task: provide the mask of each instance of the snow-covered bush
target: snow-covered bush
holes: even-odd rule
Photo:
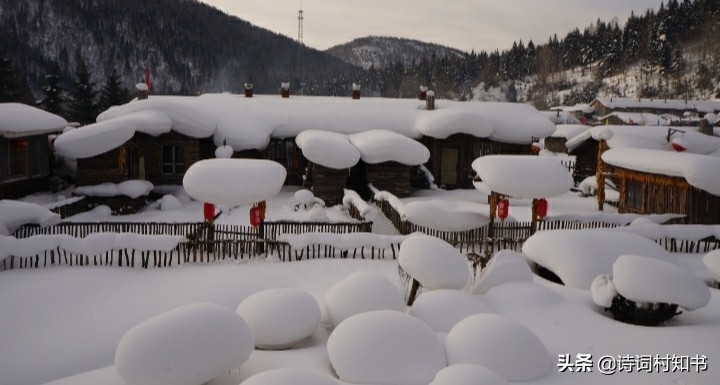
[[[494,372],[482,366],[473,364],[455,364],[447,367],[439,371],[430,385],[509,385],[507,381]]]
[[[471,289],[471,294],[484,294],[493,287],[509,281],[518,280],[523,280],[532,281],[533,274],[524,258],[522,254],[509,250],[502,250],[495,254],[486,267],[482,269],[481,274]]]
[[[427,324],[436,331],[447,333],[459,322],[470,315],[493,312],[493,310],[481,300],[464,292],[453,290],[445,289],[425,292],[414,302],[409,314],[419,319]]]
[[[384,310],[361,313],[348,318],[337,326],[328,339],[327,348],[330,361],[341,381],[368,384],[384,384],[413,385],[431,382],[435,374],[447,365],[443,344],[432,329],[421,321],[404,313]]]
[[[240,367],[249,357],[254,345],[253,335],[246,322],[231,310],[216,304],[201,303],[183,306],[154,317],[136,326],[124,334],[118,345],[115,357],[115,367],[117,372],[127,384],[138,385],[170,384],[175,385],[198,385],[225,374],[230,370]]]
[[[717,288],[720,288],[720,250],[715,250],[706,254],[703,258],[703,262],[711,276],[714,281],[710,284]]]
[[[176,210],[182,208],[182,204],[175,196],[168,194],[169,195],[164,195],[160,201],[160,210],[165,211]]]
[[[339,385],[336,380],[326,375],[299,368],[291,367],[282,368],[265,371],[254,375],[242,382],[243,385]]]
[[[295,289],[269,289],[260,291],[251,295],[241,302],[237,309],[237,313],[247,322],[255,338],[255,346],[260,349],[286,349],[312,335],[317,329],[321,320],[321,310],[315,298],[307,292]]]
[[[305,211],[313,209],[317,205],[321,207],[325,206],[324,202],[320,199],[315,197],[313,193],[309,190],[305,189],[302,189],[297,191],[294,195],[295,200],[297,203],[293,206],[294,211],[305,210]]]
[[[645,256],[623,255],[613,265],[613,276],[601,275],[594,280],[591,288],[593,301],[611,313],[616,320],[627,323],[650,326],[658,325],[679,314],[678,307],[689,311],[706,306],[711,298],[710,290],[700,279],[687,270],[670,263]]]
[[[358,271],[348,276],[331,287],[325,295],[325,304],[330,322],[334,327],[353,315],[369,311],[384,310],[393,310],[401,312],[405,312],[405,304],[400,290],[385,277],[376,273],[364,271]]]
[[[464,363],[476,364],[487,368],[495,372],[506,380],[515,382],[535,380],[547,374],[553,365],[550,355],[541,340],[527,327],[511,319],[499,315],[486,313],[474,315],[466,318],[457,324],[446,337],[445,348],[449,365]]]
[[[401,245],[398,260],[400,266],[405,272],[415,279],[427,290],[448,289],[463,289],[470,278],[470,270],[465,257],[451,245],[441,239],[425,235],[411,235]]]

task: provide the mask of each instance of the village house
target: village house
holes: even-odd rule
[[[673,115],[677,117],[696,116],[702,118],[708,113],[716,114],[720,112],[720,101],[683,100],[671,99],[627,98],[614,97],[599,97],[592,101],[589,105],[596,110],[596,115],[601,117],[609,115],[615,112],[656,114],[660,116],[667,114]]]
[[[154,96],[109,109],[98,116],[97,123],[70,131],[58,137],[54,145],[59,154],[77,159],[77,185],[88,185],[144,178],[155,185],[179,185],[186,170],[196,161],[213,157],[216,147],[226,144],[234,149],[234,158],[260,158],[274,160],[286,167],[288,174],[286,184],[311,186],[317,196],[331,204],[340,203],[343,188],[350,187],[362,191],[372,186],[405,196],[411,191],[413,181],[431,174],[435,183],[451,188],[472,186],[473,173],[470,167],[472,160],[487,154],[510,153],[529,153],[533,139],[548,136],[555,126],[528,104],[460,102],[442,100],[429,102],[411,99],[314,97],[298,96],[208,94],[197,97]],[[301,133],[315,131],[300,141]]]
[[[68,124],[63,118],[31,106],[17,103],[0,103],[0,199],[14,199],[37,192],[50,190],[49,178],[52,174],[53,170],[49,145],[49,134],[60,133]]]

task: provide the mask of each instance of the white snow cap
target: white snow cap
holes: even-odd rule
[[[326,375],[304,369],[292,367],[268,370],[254,375],[242,382],[243,385],[331,385],[338,385],[339,383],[333,378]]]
[[[368,384],[413,385],[431,382],[435,374],[448,365],[442,343],[430,327],[412,316],[396,311],[383,310],[361,313],[348,318],[337,326],[328,339],[327,348],[330,361],[341,381]]]
[[[687,310],[694,310],[706,306],[711,298],[711,292],[701,279],[694,275],[688,270],[667,262],[644,256],[634,255],[621,255],[613,265],[613,283],[618,292],[626,298],[636,302],[645,303],[666,303],[675,304]]]
[[[715,250],[708,253],[703,257],[703,262],[706,267],[711,275],[716,281],[720,282],[720,248],[719,250]]]
[[[236,312],[247,322],[255,338],[255,346],[260,349],[267,349],[272,350],[289,348],[304,339],[312,335],[317,329],[321,320],[321,310],[315,298],[305,291],[294,289],[268,289],[252,294],[240,303]]]
[[[404,219],[418,225],[442,231],[462,231],[474,229],[487,225],[490,221],[489,217],[481,212],[487,211],[486,206],[470,202],[431,200],[423,200],[421,201],[413,201],[404,205],[403,215]]]
[[[141,91],[148,91],[148,85],[145,83],[137,83],[135,87],[136,87],[136,90]]]
[[[402,242],[399,253],[398,262],[404,271],[420,283],[426,290],[449,289],[462,289],[467,283],[470,277],[470,271],[464,255],[460,254],[454,247],[441,239],[425,235],[411,235]]]
[[[311,162],[335,169],[346,169],[355,165],[360,159],[361,155],[358,149],[352,145],[348,136],[344,134],[318,130],[308,130],[299,134],[296,138],[296,142],[298,146],[302,151],[304,156]]]
[[[226,144],[216,148],[215,153],[216,158],[223,158],[227,159],[232,158],[234,151],[232,147]]]
[[[64,118],[37,108],[27,105],[19,103],[0,103],[0,136],[7,138],[13,138],[45,134],[61,131],[69,124]]]
[[[494,372],[487,368],[479,365],[471,364],[455,364],[447,367],[439,371],[430,385],[510,385],[507,381]]]
[[[350,143],[357,148],[361,155],[361,159],[369,164],[375,164],[384,162],[393,161],[407,165],[418,165],[426,163],[428,161],[430,154],[429,150],[422,144],[413,139],[388,130],[371,130],[349,135]]]
[[[613,299],[618,293],[615,287],[611,276],[607,274],[603,274],[596,277],[593,281],[590,289],[593,302],[599,306],[606,308],[611,307]]]
[[[283,186],[287,173],[284,167],[276,162],[267,160],[249,159],[208,159],[194,163],[187,171],[183,179],[183,185],[188,194],[197,200],[217,204],[232,206],[255,203],[275,196]]]
[[[486,267],[482,270],[480,275],[471,289],[471,294],[484,294],[494,287],[506,282],[519,280],[532,281],[533,274],[524,258],[522,254],[509,250],[501,250],[494,255]]]
[[[399,289],[383,276],[376,273],[364,271],[359,271],[349,275],[345,278],[331,287],[325,294],[325,305],[331,324],[336,326],[346,319],[354,315],[370,311],[383,310],[406,311],[403,296]]]
[[[470,316],[458,323],[446,337],[445,346],[448,364],[470,363],[483,366],[493,371],[508,381],[518,382],[534,380],[542,377],[548,373],[553,366],[553,362],[544,344],[530,329],[514,320],[496,314],[484,313]]]
[[[148,195],[153,190],[154,186],[151,182],[143,180],[128,180],[117,184],[108,182],[96,185],[81,186],[74,189],[74,195],[85,196],[108,197],[123,195],[134,199],[139,197]]]
[[[478,158],[472,163],[472,167],[487,186],[494,191],[517,198],[549,198],[567,193],[573,185],[572,177],[565,167],[556,160],[548,157],[513,155],[491,155]]]
[[[117,372],[128,384],[139,385],[154,385],[160,383],[179,385],[197,385],[211,380],[241,366],[249,357],[254,345],[253,337],[250,329],[243,319],[231,310],[216,304],[200,303],[180,307],[152,318],[132,328],[120,339],[115,356],[115,367]]]
[[[644,255],[671,262],[673,258],[666,250],[654,242],[641,236],[620,231],[594,229],[590,230],[554,230],[537,232],[524,243],[522,249],[523,254],[530,260],[548,269],[557,275],[565,285],[578,288],[589,289],[594,279],[599,275],[612,273],[614,263],[618,257],[624,254],[631,254]]]
[[[458,322],[471,315],[483,313],[491,313],[494,311],[480,299],[462,291],[445,289],[423,292],[417,299],[408,313],[429,325],[434,330],[438,332],[448,333]]]
[[[60,215],[55,213],[44,207],[36,204],[12,200],[0,200],[0,235],[11,235],[17,228],[27,224],[36,223],[43,227],[51,226],[59,223],[61,219]]]

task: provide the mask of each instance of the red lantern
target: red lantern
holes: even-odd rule
[[[541,149],[538,143],[536,142],[531,144],[531,150],[533,154],[539,154],[539,153]]]
[[[507,218],[509,211],[509,201],[506,199],[502,199],[498,202],[497,207],[497,215],[500,219],[504,219]]]
[[[203,208],[203,212],[205,221],[211,223],[214,221],[215,211],[215,206],[214,204],[205,202]]]
[[[547,214],[548,208],[548,203],[546,199],[542,198],[536,201],[536,213],[539,218],[543,218],[548,215]]]
[[[249,214],[250,224],[254,227],[255,227],[259,226],[262,220],[262,215],[261,211],[259,207],[251,207],[250,210]]]
[[[674,150],[678,152],[682,152],[686,150],[687,150],[687,145],[684,139],[680,138],[675,138],[671,140],[671,145]]]
[[[28,143],[27,139],[15,139],[10,142],[12,148],[20,150],[28,147]]]

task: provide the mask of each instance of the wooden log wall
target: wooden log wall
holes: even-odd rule
[[[377,189],[383,191],[387,191],[398,197],[406,197],[410,195],[411,191],[411,166],[407,166],[396,162],[387,162],[378,164],[369,164],[367,167],[367,180]]]
[[[343,169],[339,170],[333,169],[316,164],[313,164],[311,169],[312,171],[312,190],[315,196],[323,200],[328,207],[342,203],[342,199],[344,195],[344,189],[346,185],[346,181],[348,176],[348,169]]]

